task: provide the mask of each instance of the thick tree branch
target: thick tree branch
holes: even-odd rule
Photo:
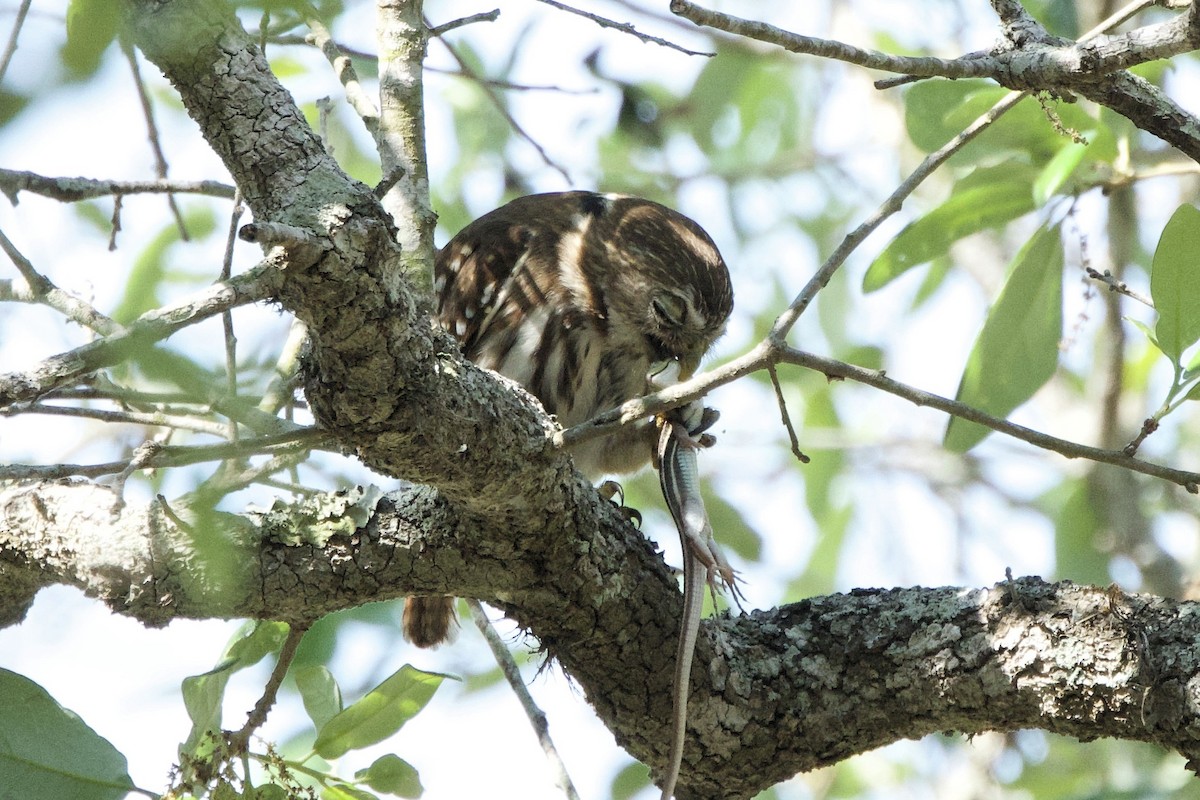
[[[981,589],[870,589],[704,622],[694,674],[681,798],[747,798],[782,779],[895,741],[950,729],[966,733],[1035,727],[1085,739],[1107,736],[1157,743],[1191,758],[1200,754],[1200,605],[1030,578]],[[87,484],[44,484],[0,491],[0,570],[22,579],[7,586],[68,582],[104,599],[115,610],[156,625],[178,617],[230,616],[279,619],[302,625],[327,612],[417,591],[447,592],[492,602],[528,628],[581,685],[602,719],[631,753],[653,765],[665,761],[671,653],[679,602],[674,579],[647,542],[609,506],[563,514],[564,528],[552,537],[461,514],[434,491],[417,487],[379,500],[365,525],[342,525],[336,515],[303,517],[292,509],[254,518],[209,514],[205,529],[180,530],[157,505],[108,514],[110,491]],[[8,592],[0,619],[15,615]],[[174,509],[186,522],[193,511]]]
[[[137,43],[177,87],[184,104],[233,175],[258,223],[292,225],[330,243],[321,252],[284,250],[275,256],[286,263],[278,300],[308,326],[312,345],[303,370],[306,396],[317,420],[366,464],[382,472],[433,485],[474,509],[523,508],[531,528],[540,523],[539,509],[570,507],[589,491],[547,439],[553,424],[534,401],[461,358],[456,345],[430,323],[424,299],[406,283],[393,221],[368,188],[346,177],[329,157],[228,6],[220,0],[180,0],[166,5],[144,0],[131,20]],[[421,223],[407,218],[401,223],[416,228]]]

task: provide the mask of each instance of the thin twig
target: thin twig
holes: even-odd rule
[[[274,294],[281,275],[274,261],[266,260],[247,272],[215,285],[189,300],[148,311],[120,332],[72,350],[48,358],[26,371],[0,374],[0,410],[18,402],[32,401],[55,389],[71,383],[92,372],[125,360],[140,347],[145,347],[203,319],[219,314],[226,309],[262,300]]]
[[[1154,309],[1154,301],[1130,288],[1125,282],[1120,280],[1107,269],[1102,273],[1088,266],[1086,272],[1089,278],[1101,282],[1108,286],[1109,290],[1129,297],[1149,307]]]
[[[539,155],[545,164],[559,173],[569,184],[573,184],[572,179],[566,169],[553,160],[542,146],[520,125],[497,95],[478,75],[459,54],[454,47],[444,40],[438,39],[455,60],[464,74],[479,83],[481,89],[496,109],[519,136],[530,144]]]
[[[827,284],[853,251],[888,218],[900,210],[904,201],[919,185],[956,152],[985,130],[1023,98],[1024,94],[1012,91],[939,149],[929,154],[874,212],[853,231],[848,234],[782,314],[777,318],[769,335],[774,342],[782,344],[791,329],[818,292]]]
[[[131,71],[146,125],[149,142],[153,153],[156,177],[161,181],[167,180],[168,167],[161,143],[159,131],[154,116],[152,102],[141,74],[136,51],[127,37],[119,37],[121,49],[125,56]],[[167,193],[168,207],[176,222],[182,240],[187,242],[190,238],[181,212],[173,194]]]
[[[865,384],[902,398],[920,406],[927,406],[975,423],[1068,458],[1082,458],[1101,463],[1111,464],[1178,484],[1193,494],[1200,493],[1200,473],[1183,471],[1136,459],[1119,450],[1107,450],[1080,444],[1046,434],[991,415],[963,403],[914,388],[893,380],[880,371],[870,370],[786,347],[780,354],[780,361],[816,370],[830,377],[840,378]]]
[[[153,459],[162,446],[158,441],[149,440],[144,442],[136,448],[126,467],[115,477],[111,486],[114,498],[111,512],[115,516],[125,507],[124,490],[126,483],[133,473],[146,468]]]
[[[688,55],[697,56],[714,57],[717,53],[690,50],[668,40],[639,32],[631,23],[617,22],[586,11],[569,6],[555,0],[540,0],[538,1],[563,11],[578,15],[594,22],[602,27],[614,29],[635,37],[645,43],[651,43],[666,47]]]
[[[234,752],[245,752],[252,734],[265,723],[267,715],[275,703],[278,691],[294,659],[301,641],[307,629],[306,626],[292,623],[289,627],[288,633],[282,645],[270,677],[265,685],[263,693],[248,716],[247,721],[240,730],[230,735],[229,740]]]
[[[579,795],[550,736],[548,723],[545,714],[536,704],[525,685],[512,655],[492,625],[479,601],[468,598],[467,603],[477,627],[483,635],[497,663],[521,705],[549,762],[557,785],[570,800],[579,800]]]
[[[428,72],[466,78],[499,89],[517,91],[533,91],[552,92],[578,96],[595,95],[601,91],[595,87],[574,89],[552,84],[536,84],[520,83],[499,79],[468,75],[459,70],[452,70],[426,65],[424,69]]]
[[[450,21],[437,26],[429,27],[429,36],[436,38],[464,26],[481,22],[494,22],[500,16],[500,9],[496,8],[489,12],[483,12]]]
[[[114,252],[117,248],[117,237],[122,228],[122,212],[124,195],[116,194],[113,198],[113,207],[110,224],[110,233],[107,248],[109,252]]]
[[[626,402],[570,429],[556,432],[551,439],[556,447],[569,447],[605,435],[618,428],[701,398],[713,390],[749,374],[784,362],[815,370],[829,377],[859,382],[903,398],[918,405],[931,407],[1069,458],[1083,458],[1119,466],[1178,484],[1192,493],[1200,492],[1200,474],[1176,469],[1132,458],[1120,451],[1090,447],[1054,437],[991,415],[965,404],[911,387],[886,377],[884,373],[799,351],[782,344],[776,346],[767,338],[745,354],[711,371],[647,396]]]
[[[1130,32],[1108,37],[1102,50],[1088,45],[1084,40],[1064,43],[1047,35],[1018,2],[993,1],[993,7],[1004,23],[1010,40],[1023,42],[1021,47],[982,53],[971,53],[952,59],[901,56],[857,47],[839,41],[801,35],[761,22],[713,11],[686,0],[671,0],[670,11],[696,24],[776,45],[786,50],[908,76],[958,78],[988,77],[1012,88],[1050,88],[1076,84],[1151,61],[1168,58],[1195,50],[1186,14]]]
[[[2,80],[16,51],[18,39],[31,4],[32,0],[22,0],[16,12],[14,23],[4,50],[0,58],[0,80]]]
[[[237,376],[236,337],[233,325],[232,309],[226,309],[222,314],[225,356],[226,386],[226,396],[236,402],[238,393]],[[232,273],[232,264],[239,223],[244,210],[240,189],[235,195],[222,262],[219,280],[223,282],[228,280]],[[231,420],[229,424],[229,439],[235,441],[239,438],[239,430],[236,421]]]
[[[233,461],[222,462],[222,468],[188,494],[206,497],[219,497],[246,487],[254,483],[267,484],[269,476],[292,469],[309,458],[312,448],[294,448],[288,450],[284,450],[260,463],[252,464],[238,468]]]
[[[176,414],[170,414],[159,411],[149,412],[88,408],[72,406],[57,406],[38,403],[27,406],[10,408],[0,411],[0,416],[12,416],[29,414],[90,419],[112,424],[122,424],[169,428],[177,430],[184,430],[224,438],[229,434],[227,425],[214,421]]]
[[[789,437],[792,452],[800,463],[805,464],[810,463],[810,458],[800,450],[798,437],[793,425],[776,369],[774,365],[767,366],[767,368],[776,397],[781,416],[781,420]]]
[[[259,410],[272,415],[276,414],[293,400],[295,387],[298,381],[298,367],[300,354],[307,339],[307,327],[301,320],[293,319],[288,335],[277,359],[274,370],[274,376],[266,388],[258,405]]]

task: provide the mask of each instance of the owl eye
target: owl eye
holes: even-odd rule
[[[663,294],[655,297],[651,300],[651,309],[657,320],[666,327],[681,327],[686,319],[688,310],[686,300],[679,295],[669,294]]]

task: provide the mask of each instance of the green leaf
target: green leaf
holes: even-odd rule
[[[1058,577],[1089,584],[1102,585],[1112,580],[1108,570],[1109,556],[1098,549],[1096,539],[1104,525],[1096,512],[1100,508],[1093,493],[1100,487],[1096,475],[1085,479],[1069,481],[1053,488],[1038,499],[1037,504],[1053,519],[1055,527],[1056,571]],[[1109,466],[1100,469],[1114,469]]]
[[[342,699],[339,686],[329,670],[321,664],[301,668],[296,671],[294,678],[305,709],[319,731],[325,724],[342,710]]]
[[[1127,317],[1123,318],[1132,324],[1136,328],[1143,333],[1151,344],[1160,351],[1162,350],[1155,333],[1149,326],[1139,320]]]
[[[94,73],[98,67],[103,53],[115,38],[118,25],[121,4],[107,0],[70,0],[67,11],[67,39],[61,53],[63,62],[74,75],[81,77]]]
[[[1032,396],[1053,374],[1057,366],[1062,324],[1062,278],[1063,256],[1058,226],[1040,229],[1016,257],[1005,286],[991,309],[969,357],[957,395],[960,402],[1003,418]],[[964,453],[984,438],[989,429],[953,416],[947,428],[944,443],[948,449]]]
[[[355,779],[364,782],[374,790],[388,793],[405,798],[418,798],[423,794],[423,788],[416,769],[410,764],[394,754],[387,754],[379,758],[367,768],[356,772]]]
[[[336,759],[353,749],[359,749],[379,742],[391,736],[426,705],[447,675],[424,672],[409,665],[405,665],[364,697],[329,720],[322,728],[313,746],[316,753],[327,760]]]
[[[165,225],[138,257],[127,281],[125,294],[118,306],[112,311],[111,316],[123,324],[127,324],[142,314],[163,304],[159,292],[161,286],[169,278],[176,277],[169,267],[168,256],[171,247],[183,240],[178,226],[174,221]],[[211,234],[216,225],[215,217],[209,209],[203,207],[185,212],[183,219],[189,234],[194,240]]]
[[[1010,92],[984,81],[935,81],[922,82],[909,88],[905,95],[906,123],[910,137],[916,145],[928,153],[943,145]],[[952,163],[965,164],[984,162],[994,163],[998,157],[1008,154],[1017,155],[1028,164],[1042,166],[1062,148],[1072,143],[1071,137],[1058,129],[1038,102],[1031,97],[1022,100],[951,159]],[[1077,104],[1059,102],[1049,106],[1063,128],[1080,131],[1097,128],[1097,120]]]
[[[871,292],[881,288],[911,268],[946,254],[954,243],[971,234],[1009,222],[1033,210],[1035,205],[1029,184],[1021,172],[1005,169],[1001,171],[988,170],[986,174],[995,179],[984,181],[972,181],[967,188],[957,189],[942,205],[907,226],[871,264],[863,280],[863,291]]]
[[[1151,277],[1151,295],[1159,316],[1155,330],[1160,349],[1175,362],[1179,363],[1184,350],[1200,339],[1200,282],[1197,278],[1197,265],[1200,260],[1200,210],[1189,204],[1183,204],[1175,211],[1162,233],[1153,257]]]
[[[62,707],[42,687],[25,677],[0,668],[0,797],[27,800],[57,800],[64,797],[73,800],[118,800],[135,788],[128,774],[126,758],[74,713]]]
[[[1033,196],[1038,206],[1043,205],[1058,192],[1079,166],[1091,145],[1071,142],[1058,151],[1048,162],[1033,185]]]
[[[621,768],[613,778],[610,788],[609,795],[613,800],[629,800],[636,794],[650,785],[648,768],[640,762],[633,761]]]
[[[324,800],[377,800],[377,796],[371,793],[348,784],[340,783],[333,783],[327,785],[322,789],[321,796]]]

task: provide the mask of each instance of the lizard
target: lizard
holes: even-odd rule
[[[686,727],[690,675],[701,617],[705,589],[723,587],[737,602],[741,596],[736,582],[737,577],[715,541],[700,491],[696,455],[698,448],[709,446],[716,440],[705,432],[717,420],[718,412],[705,408],[699,424],[690,428],[676,416],[658,416],[659,434],[656,457],[663,495],[679,533],[682,547],[684,606],[677,643],[672,695],[671,739],[669,760],[662,786],[661,800],[669,800],[674,793],[681,766]]]

